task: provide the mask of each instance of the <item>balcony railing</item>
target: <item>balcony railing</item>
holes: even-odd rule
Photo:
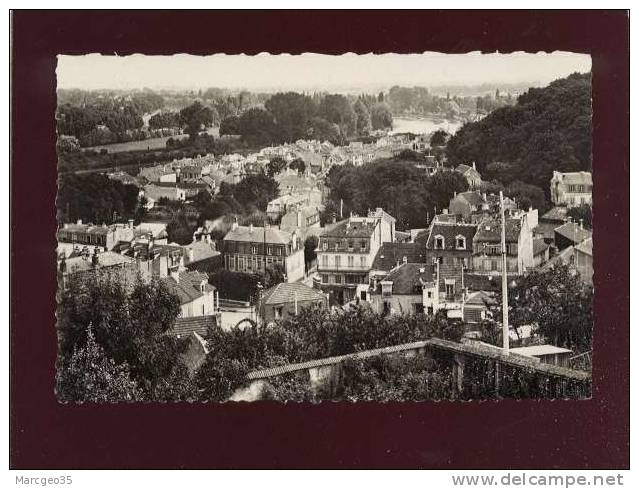
[[[341,271],[346,272],[353,271],[351,272],[361,271],[363,272],[371,270],[369,265],[341,265],[337,266],[333,264],[324,265],[320,263],[318,266],[318,272],[327,271]]]

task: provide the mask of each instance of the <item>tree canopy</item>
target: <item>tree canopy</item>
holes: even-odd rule
[[[515,105],[496,109],[480,121],[465,124],[449,139],[447,146],[447,156],[450,163],[454,165],[475,161],[478,169],[485,179],[518,179],[527,184],[532,184],[549,192],[548,187],[553,170],[565,172],[591,170],[592,109],[591,104],[591,73],[573,74],[566,78],[554,81],[545,88],[533,88],[519,97]]]

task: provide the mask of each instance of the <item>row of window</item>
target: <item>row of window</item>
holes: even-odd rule
[[[368,242],[363,240],[358,242],[353,240],[349,240],[341,242],[339,241],[334,241],[330,243],[325,238],[322,242],[322,251],[329,251],[329,249],[335,251],[344,250],[353,251],[357,248],[360,252],[367,252]]]
[[[338,285],[345,284],[363,284],[367,283],[366,277],[365,275],[345,274],[320,274],[321,284],[334,284]]]
[[[567,186],[567,188],[568,192],[573,193],[580,193],[591,192],[592,190],[592,185],[576,184],[571,184]]]
[[[455,239],[455,248],[461,250],[466,250],[466,239],[463,235],[458,235]],[[434,239],[434,249],[445,249],[445,238],[441,235],[436,235]]]
[[[331,260],[333,263],[335,268],[340,268],[342,265],[342,257],[339,255],[334,256],[332,261],[331,256],[327,255],[321,255],[321,266],[324,268],[329,268],[331,265]],[[366,267],[367,263],[367,256],[360,256],[357,263],[354,256],[348,256],[347,259],[346,266],[350,268],[357,266],[362,267]]]
[[[73,233],[74,234],[64,233],[60,233],[60,239],[66,240],[79,243],[94,244],[99,244],[104,245],[106,240],[104,236],[100,235],[96,235],[83,233],[79,234]]]

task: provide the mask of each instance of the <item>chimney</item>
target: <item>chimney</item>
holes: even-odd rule
[[[297,225],[298,227],[302,227],[302,213],[299,209],[297,212]]]
[[[448,209],[446,208],[442,210],[442,214],[445,215],[449,214],[448,213]]]
[[[457,191],[454,191],[454,198],[458,197],[457,196]]]
[[[170,276],[179,284],[179,272],[177,267],[173,268],[172,268],[170,272]]]
[[[210,244],[211,242],[211,238],[210,234],[206,234],[205,237],[206,242]]]
[[[403,264],[407,264],[408,263],[407,258],[406,256],[403,256],[403,260],[402,258]]]
[[[83,224],[82,219],[78,219],[77,221],[77,225],[81,225]]]
[[[472,167],[475,171],[476,169],[476,164],[473,160]]]
[[[133,219],[129,219],[128,222],[128,227],[131,229],[133,229],[134,220]]]
[[[205,235],[203,232],[200,236],[200,241],[205,241],[206,236],[207,236],[209,235]]]
[[[235,216],[234,221],[231,228],[232,230],[236,230],[238,227],[237,216],[236,218]]]
[[[582,229],[584,228],[583,225],[583,219],[581,219],[579,220],[580,224],[580,228]]]

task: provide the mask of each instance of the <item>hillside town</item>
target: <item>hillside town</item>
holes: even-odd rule
[[[117,399],[224,400],[418,399],[506,397],[585,397],[590,389],[593,271],[592,174],[574,157],[527,179],[511,162],[476,152],[468,158],[459,149],[465,133],[490,122],[492,110],[506,110],[516,99],[492,106],[482,102],[480,117],[471,118],[455,135],[441,129],[420,133],[393,131],[393,120],[371,124],[372,110],[381,111],[382,95],[341,105],[354,113],[354,133],[329,120],[340,133],[339,141],[322,133],[281,142],[255,139],[239,122],[262,108],[249,107],[222,121],[219,136],[209,135],[212,118],[185,122],[194,152],[167,160],[163,157],[121,169],[115,167],[70,175],[62,182],[58,208],[57,256],[60,348],[69,371],[59,375],[57,390],[61,400],[78,400],[96,395],[80,385],[77,372],[92,354],[109,357],[106,375],[120,379],[97,396]],[[365,395],[363,386],[381,362],[398,375],[395,387],[377,385]],[[408,390],[402,379],[410,373],[422,381]],[[324,123],[313,119],[308,126],[315,129]],[[158,365],[157,355],[171,357]],[[118,204],[103,208],[111,197]],[[417,362],[415,352],[428,352]],[[217,150],[223,141],[230,151]],[[517,390],[526,375],[526,388]]]

